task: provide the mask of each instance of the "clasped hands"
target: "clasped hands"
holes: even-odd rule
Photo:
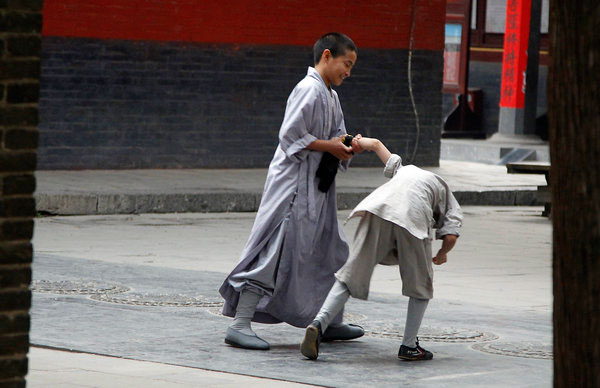
[[[343,143],[345,135],[341,135],[338,137],[333,138],[329,140],[330,144],[328,151],[330,153],[340,160],[349,160],[354,154],[363,152],[365,150],[358,141],[363,138],[361,134],[358,134],[353,138],[351,146],[347,146]]]

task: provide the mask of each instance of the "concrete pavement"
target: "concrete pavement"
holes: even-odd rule
[[[36,198],[38,211],[45,214],[72,215],[196,212],[253,212],[258,208],[266,176],[267,169],[180,169],[176,170],[94,170],[72,171],[36,171],[37,185]],[[536,197],[537,186],[546,184],[544,176],[532,174],[507,174],[506,167],[467,162],[442,160],[439,167],[426,168],[446,179],[461,205],[490,205],[494,206],[531,205],[543,205]],[[338,205],[340,210],[351,209],[375,188],[387,181],[381,168],[351,168],[347,172],[338,174],[337,183]]]
[[[153,388],[218,387],[232,388],[247,387],[264,387],[271,388],[283,386],[288,387],[310,387],[308,385],[278,380],[227,373],[160,363],[134,360],[94,354],[57,350],[34,346],[30,349],[29,356],[30,369],[27,378],[27,386],[45,388],[49,387],[74,388],[101,387]]]
[[[144,371],[168,365],[177,379],[157,379],[159,386],[209,386],[223,383],[252,384],[244,376],[211,372],[206,369],[270,378],[272,383],[280,386],[284,381],[333,386],[395,385],[428,386],[550,386],[552,377],[551,348],[552,338],[551,223],[540,215],[540,207],[464,207],[465,219],[463,233],[447,264],[436,268],[435,297],[426,314],[420,335],[422,344],[436,355],[432,363],[403,363],[395,358],[404,323],[406,298],[400,296],[401,285],[397,267],[377,267],[373,278],[370,301],[349,301],[346,319],[364,325],[368,335],[354,342],[325,344],[318,362],[304,361],[297,350],[303,331],[286,325],[254,325],[258,333],[273,344],[271,352],[250,352],[228,347],[221,341],[229,319],[218,315],[220,299],[216,290],[226,273],[233,268],[245,243],[253,221],[254,213],[190,214],[158,214],[37,218],[35,231],[34,292],[31,339],[34,344],[134,359],[138,361],[65,353],[32,348],[30,386],[60,386],[71,378],[77,379],[78,386],[154,386],[128,378],[138,376],[136,367]],[[351,239],[356,223],[351,221],[344,228]],[[159,362],[149,367],[135,366],[140,361]],[[153,379],[155,374],[143,372],[140,377]],[[47,363],[55,357],[65,363]],[[60,376],[61,368],[69,370],[69,374]],[[342,221],[348,212],[343,210],[339,215]],[[49,380],[52,384],[36,385]]]

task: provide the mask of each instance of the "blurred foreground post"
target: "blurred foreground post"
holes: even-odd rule
[[[550,49],[551,61],[548,80],[548,111],[550,138],[552,195],[554,282],[554,387],[600,387],[600,97],[600,3],[596,0],[562,1],[550,0]]]

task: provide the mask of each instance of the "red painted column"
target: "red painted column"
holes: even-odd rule
[[[527,51],[529,40],[531,5],[530,0],[507,0],[506,23],[504,39],[504,48],[501,89],[499,133],[510,134],[524,134],[523,110],[525,99],[525,80],[527,64]]]

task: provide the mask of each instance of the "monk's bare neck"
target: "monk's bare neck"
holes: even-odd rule
[[[315,68],[321,77],[325,84],[328,89],[330,89],[330,83],[325,75],[324,66],[317,64],[315,67]]]

